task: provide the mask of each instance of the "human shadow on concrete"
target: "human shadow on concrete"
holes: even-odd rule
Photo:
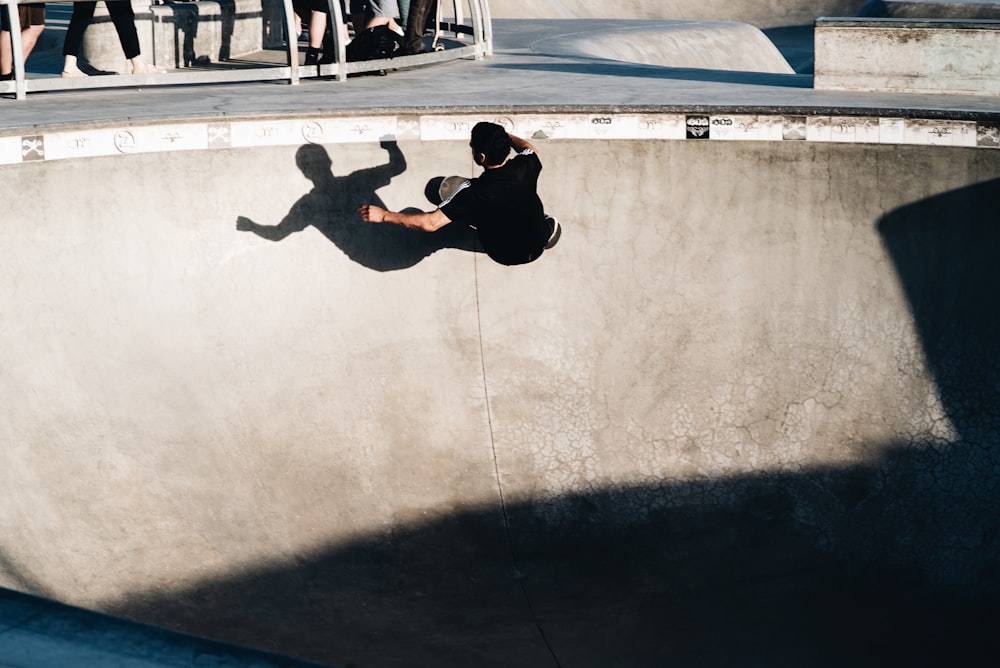
[[[687,68],[674,68],[601,59],[590,59],[579,57],[575,63],[557,62],[541,62],[534,64],[495,64],[491,67],[528,72],[537,72],[544,71],[568,74],[593,75],[656,79],[669,79],[685,81],[697,81],[797,88],[811,88],[813,84],[813,76],[802,74],[782,74]]]
[[[909,509],[918,494],[936,493],[909,487],[910,449],[890,447],[881,466],[621,487],[510,505],[463,510],[421,525],[401,526],[313,552],[300,552],[286,563],[250,568],[180,591],[150,590],[121,601],[110,612],[146,622],[340,666],[533,667],[680,666],[697,668],[743,666],[795,667],[975,665],[974,657],[993,655],[993,625],[1000,601],[995,587],[952,592],[931,586],[924,575],[880,552],[880,540],[907,540],[911,549],[938,548],[908,534],[932,502],[949,503],[947,498],[920,499],[918,510]],[[996,527],[996,508],[966,507],[965,513],[990,517]],[[958,526],[948,537],[957,544],[969,538]],[[990,473],[983,472],[964,483],[972,488]],[[509,518],[510,543],[502,527]]]
[[[269,241],[280,241],[311,226],[317,229],[352,260],[376,271],[392,271],[411,267],[434,252],[443,248],[453,248],[474,251],[476,247],[472,229],[449,224],[432,234],[395,225],[370,223],[362,220],[358,211],[362,204],[372,203],[386,207],[376,192],[406,170],[405,158],[395,141],[384,141],[380,144],[389,156],[386,164],[355,171],[345,176],[336,176],[331,172],[332,162],[325,148],[314,144],[304,144],[296,152],[296,165],[313,184],[313,188],[296,202],[280,222],[273,225],[261,224],[242,216],[237,218],[237,230],[251,232]]]

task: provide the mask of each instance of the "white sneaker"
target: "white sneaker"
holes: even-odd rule
[[[149,63],[143,62],[137,69],[132,63],[128,63],[126,68],[129,74],[163,74],[167,73],[167,70],[162,68],[157,67]]]

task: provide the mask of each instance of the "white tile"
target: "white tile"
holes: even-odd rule
[[[851,117],[830,117],[830,140],[834,142],[853,143],[857,142],[857,135],[858,119]]]
[[[904,120],[901,118],[879,118],[879,142],[884,143],[897,144],[904,143]]]
[[[300,130],[300,140],[312,143],[342,143],[375,142],[386,140],[395,140],[397,136],[396,116],[372,116],[366,117],[315,119],[302,123]]]
[[[21,162],[22,140],[21,136],[10,136],[8,137],[0,137],[0,164],[15,164]]]
[[[115,140],[116,148],[122,152],[162,152],[182,150],[203,150],[208,148],[208,138],[207,123],[192,123],[190,124],[158,125],[124,129],[116,135]],[[127,146],[122,143],[125,139],[125,132],[133,136],[134,142],[131,146]]]
[[[612,123],[611,115],[582,115],[554,114],[550,115],[519,115],[511,118],[513,126],[507,130],[526,139],[585,139],[596,138],[609,132]]]
[[[757,135],[758,140],[769,141],[780,141],[783,139],[785,118],[781,116],[763,115],[757,116]]]
[[[977,146],[977,124],[972,121],[951,121],[954,128],[953,136],[953,146],[958,146],[973,147]]]
[[[736,123],[736,117],[728,115],[711,115],[709,118],[709,138],[713,140],[733,140],[738,138],[735,131]]]
[[[832,141],[832,125],[830,117],[820,116],[808,117],[806,121],[806,139],[809,141],[826,142]]]
[[[425,141],[463,141],[468,142],[472,127],[480,121],[486,121],[495,122],[504,126],[510,131],[514,131],[514,123],[511,117],[490,117],[486,115],[436,115],[432,116],[421,116],[420,121],[420,138]]]
[[[116,148],[116,137],[122,145],[128,145],[135,141],[127,130],[122,130],[111,128],[63,132],[45,133],[45,160],[54,160],[104,156],[130,151]]]
[[[879,119],[874,117],[862,117],[856,119],[855,134],[855,141],[861,143],[879,143],[880,139],[880,126]]]
[[[286,120],[265,120],[261,121],[252,121],[234,122],[230,124],[230,146],[235,147],[274,146],[300,144],[304,141],[301,132],[302,121]]]

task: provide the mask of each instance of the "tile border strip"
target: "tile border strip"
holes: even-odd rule
[[[472,125],[481,120],[492,120],[510,129],[513,133],[537,140],[584,139],[651,140],[796,141],[835,143],[926,145],[989,148],[1000,148],[1000,124],[986,124],[970,121],[870,116],[836,116],[814,115],[677,113],[563,113],[509,114],[459,114],[338,116],[285,119],[156,123],[108,128],[46,131],[34,134],[0,136],[0,164],[96,157],[136,153],[277,146],[365,142],[385,140],[467,141]]]

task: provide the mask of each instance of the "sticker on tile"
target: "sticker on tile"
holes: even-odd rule
[[[227,148],[231,146],[231,134],[230,123],[226,122],[214,122],[208,124],[206,129],[208,148]]]
[[[977,146],[987,148],[1000,148],[1000,127],[991,125],[979,125],[977,129]]]
[[[420,139],[420,121],[418,116],[406,116],[396,118],[396,133],[397,139],[403,140]]]
[[[806,140],[807,124],[805,116],[785,116],[782,131],[782,140],[793,140],[791,141]]]
[[[38,135],[33,136],[23,136],[20,143],[21,157],[21,161],[32,161],[45,159],[46,155],[45,142],[44,136]]]
[[[686,139],[708,139],[710,132],[710,118],[706,115],[687,115],[685,119],[685,135]]]

